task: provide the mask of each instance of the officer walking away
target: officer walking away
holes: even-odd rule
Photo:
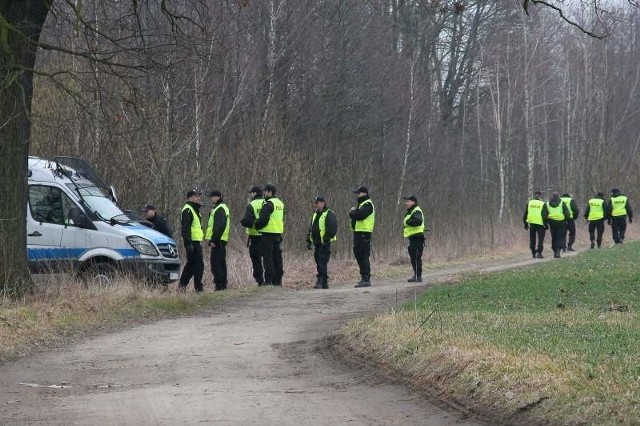
[[[205,238],[208,242],[210,249],[210,263],[216,291],[221,290],[226,290],[228,282],[227,279],[226,246],[228,241],[230,228],[230,217],[229,208],[223,200],[222,193],[217,190],[212,190],[210,195],[213,206],[209,216]]]
[[[179,290],[184,292],[192,277],[194,280],[194,288],[196,292],[203,292],[203,286],[202,280],[204,271],[204,266],[201,242],[203,241],[204,233],[201,226],[201,218],[200,214],[201,200],[201,192],[196,190],[191,190],[187,192],[187,201],[182,210],[181,217],[181,233],[186,251],[187,261],[180,278],[179,283]]]
[[[315,289],[328,289],[328,265],[330,258],[331,252],[330,248],[331,242],[336,241],[337,227],[337,218],[333,211],[326,206],[326,199],[322,196],[316,196],[313,202],[314,211],[307,237],[307,249],[314,249],[314,259],[316,263],[317,272]]]
[[[152,225],[152,229],[153,229],[169,237],[169,238],[173,238],[173,231],[170,225],[165,217],[157,212],[156,206],[150,204],[144,205],[143,212],[144,216]]]
[[[596,242],[599,249],[601,247],[602,243],[605,225],[604,227],[605,218],[609,217],[608,207],[605,202],[603,192],[598,192],[595,197],[590,199],[584,213],[584,217],[589,223],[588,229],[590,240],[590,248],[594,249]]]
[[[574,252],[573,245],[575,241],[576,234],[575,221],[579,216],[579,209],[574,199],[570,195],[569,193],[565,193],[560,197],[562,201],[566,206],[569,212],[569,219],[567,220],[565,238],[566,246],[563,247],[563,251]]]
[[[627,224],[626,220],[628,216],[629,223],[632,223],[633,217],[632,209],[626,196],[621,193],[619,189],[615,188],[611,190],[610,204],[609,202],[610,219],[608,220],[608,224],[611,225],[614,243],[619,244],[623,243]]]
[[[565,203],[560,198],[559,193],[553,192],[551,198],[544,206],[542,210],[542,215],[544,223],[550,227],[552,243],[552,249],[554,254],[554,258],[560,258],[561,249],[565,246],[566,224],[569,217],[569,211]]]
[[[260,214],[264,200],[262,196],[262,189],[257,186],[253,186],[249,192],[253,198],[247,206],[244,214],[240,222],[242,226],[246,228],[246,233],[248,237],[247,245],[249,249],[249,253],[252,264],[253,276],[258,285],[261,286],[265,283],[263,264],[263,259],[261,249],[261,233],[255,228],[255,224]]]
[[[285,208],[284,204],[280,199],[276,197],[276,186],[267,183],[264,188],[264,201],[258,218],[255,223],[255,228],[261,233],[261,243],[265,274],[265,285],[270,285],[281,286],[283,274],[283,262],[281,246],[282,239],[282,235],[284,231],[284,220]]]
[[[422,257],[425,240],[424,234],[425,224],[424,215],[417,203],[417,198],[414,194],[403,198],[407,209],[404,217],[403,224],[404,229],[403,234],[404,238],[408,238],[409,243],[408,250],[413,271],[413,276],[406,281],[411,282],[422,282]]]
[[[369,196],[369,192],[366,187],[361,186],[352,192],[357,195],[357,207],[352,207],[349,213],[354,238],[353,243],[353,252],[359,267],[361,279],[355,286],[357,288],[371,286],[370,277],[370,264],[371,238],[375,223],[375,209],[372,201]]]
[[[541,200],[541,191],[535,191],[532,199],[526,205],[523,217],[524,228],[529,231],[530,243],[530,247],[533,258],[543,258],[542,254],[546,228],[542,216],[542,210],[545,203]]]

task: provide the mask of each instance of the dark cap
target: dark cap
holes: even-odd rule
[[[261,188],[258,186],[252,186],[249,192],[250,193],[262,193],[262,188]]]
[[[325,197],[323,196],[316,196],[313,201],[314,203],[321,202],[326,202]]]
[[[209,194],[210,197],[216,196],[218,197],[222,197],[222,193],[220,191],[216,190],[212,190]]]
[[[156,210],[156,207],[154,205],[150,204],[146,204],[143,208],[142,210],[146,212],[146,211],[155,210]]]
[[[417,197],[414,195],[411,195],[403,197],[404,200],[409,200],[417,203]]]
[[[364,193],[368,194],[369,192],[368,188],[364,186],[361,186],[351,191],[356,194],[360,193]]]
[[[612,194],[615,194],[620,193],[620,190],[616,188],[613,188],[611,191]]]
[[[541,191],[535,191],[534,194],[534,196],[540,196],[542,195]]]
[[[191,189],[193,190],[189,190],[186,194],[186,197],[189,198],[195,195],[201,195],[202,193],[202,192],[196,189]]]
[[[604,193],[603,192],[599,192],[595,195],[598,197],[604,197]]]
[[[274,185],[270,184],[266,184],[264,187],[264,191],[268,191],[271,192],[275,194],[276,192],[276,187]]]

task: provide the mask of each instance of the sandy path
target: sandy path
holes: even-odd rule
[[[203,316],[161,321],[91,338],[69,346],[0,366],[0,425],[44,424],[49,425],[157,425],[202,424],[322,425],[333,424],[471,425],[479,422],[431,404],[400,385],[389,383],[372,374],[345,366],[323,351],[324,337],[353,318],[388,309],[400,301],[411,299],[431,282],[460,272],[490,269],[485,266],[467,265],[431,273],[426,276],[427,283],[417,286],[400,281],[375,282],[372,288],[366,290],[345,286],[324,290],[265,289],[257,294],[228,301],[225,305]],[[522,266],[533,262],[523,261],[501,267]]]

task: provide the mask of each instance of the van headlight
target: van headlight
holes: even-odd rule
[[[127,240],[133,248],[141,254],[152,256],[158,256],[159,254],[154,245],[148,240],[139,236],[128,236]]]

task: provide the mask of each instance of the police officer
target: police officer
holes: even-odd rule
[[[143,209],[144,217],[152,224],[152,228],[165,235],[172,238],[173,231],[166,218],[158,212],[155,206],[150,204],[146,204]]]
[[[403,221],[403,236],[408,239],[409,243],[408,250],[413,271],[413,276],[406,281],[410,282],[422,282],[422,257],[425,240],[424,234],[425,224],[424,215],[417,203],[417,198],[414,194],[403,198],[407,209]]]
[[[598,192],[595,197],[590,199],[584,213],[584,217],[589,223],[588,229],[590,240],[590,248],[594,249],[596,242],[599,249],[601,247],[603,238],[605,217],[609,217],[608,207],[605,202],[603,192]],[[595,234],[597,230],[597,238]]]
[[[561,249],[565,246],[566,222],[569,217],[569,211],[566,205],[560,198],[558,193],[554,191],[550,200],[544,204],[542,211],[543,222],[550,227],[552,242],[552,249],[554,253],[554,258],[560,258]]]
[[[566,245],[563,249],[563,251],[575,252],[575,249],[571,248],[575,241],[576,234],[575,221],[579,216],[579,209],[575,201],[570,195],[569,193],[565,193],[560,197],[562,201],[567,207],[569,212],[569,219],[567,220],[565,237]],[[568,240],[567,237],[567,232],[568,234]]]
[[[226,250],[226,246],[228,241],[230,228],[230,217],[229,208],[223,200],[222,193],[217,190],[212,190],[210,195],[213,206],[209,216],[205,238],[208,242],[210,249],[210,264],[214,280],[215,290],[226,290],[228,282],[227,277]]]
[[[337,227],[337,218],[333,211],[326,206],[326,199],[322,196],[316,196],[313,202],[314,212],[312,216],[310,227],[307,236],[307,249],[314,248],[314,259],[316,263],[317,273],[317,280],[314,288],[319,289],[328,289],[328,263],[330,259],[331,252],[330,250],[331,242],[336,241]]]
[[[186,251],[187,261],[180,278],[179,283],[179,290],[184,292],[189,282],[193,276],[194,282],[194,287],[196,292],[203,292],[203,286],[202,280],[204,271],[204,266],[201,243],[203,240],[204,234],[201,225],[200,208],[201,204],[201,192],[195,189],[187,192],[187,201],[182,210],[181,217],[181,233]]]
[[[549,227],[544,224],[542,216],[542,210],[545,203],[541,200],[541,191],[535,191],[532,199],[527,203],[523,217],[523,221],[525,230],[529,230],[530,242],[530,248],[534,259],[535,258],[543,258],[542,252],[545,234],[545,230]],[[537,247],[536,244],[536,238],[537,240]]]
[[[252,264],[253,276],[258,285],[261,286],[265,283],[263,264],[263,259],[261,249],[261,234],[255,227],[255,223],[258,218],[261,211],[264,200],[262,196],[262,189],[257,186],[253,186],[249,192],[253,199],[248,203],[241,221],[241,225],[246,228],[246,233],[248,236],[247,244],[249,249],[249,253]]]
[[[629,223],[632,223],[633,213],[630,205],[626,196],[621,193],[619,189],[615,188],[611,190],[611,194],[609,205],[610,216],[608,223],[611,227],[613,236],[614,244],[622,244],[625,237],[626,226],[627,226],[626,220],[627,216],[629,219]]]
[[[349,213],[352,228],[354,236],[353,252],[359,267],[361,279],[355,286],[357,288],[371,286],[370,277],[370,262],[369,260],[371,248],[371,238],[375,223],[375,209],[372,201],[369,196],[369,192],[366,187],[360,186],[352,192],[357,195],[357,207],[352,207]]]
[[[281,286],[283,274],[283,262],[281,246],[282,236],[284,229],[284,220],[285,208],[284,204],[280,199],[276,197],[276,187],[270,183],[264,186],[264,201],[258,218],[255,223],[255,228],[261,233],[261,243],[265,274],[265,285],[270,285]]]

